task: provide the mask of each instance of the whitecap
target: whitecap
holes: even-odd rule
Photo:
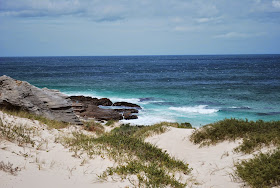
[[[133,125],[151,125],[162,122],[175,122],[175,120],[163,118],[164,117],[145,116],[147,117],[143,116],[138,116],[138,119],[128,120],[121,120],[122,123],[129,123]]]
[[[187,107],[189,106],[179,107],[169,107],[170,110],[172,110],[185,113],[189,113],[204,114],[210,114],[215,113],[219,111],[218,109],[210,108],[209,109],[207,105],[199,105],[195,106],[191,106]]]

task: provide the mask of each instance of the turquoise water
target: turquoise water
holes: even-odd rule
[[[261,119],[266,120],[280,120],[280,55],[234,55],[226,56],[132,56],[110,57],[22,57],[0,58],[0,75],[7,75],[20,80],[24,80],[39,87],[46,87],[59,90],[64,93],[71,95],[86,95],[96,97],[106,97],[114,101],[124,101],[136,103],[144,108],[139,114],[139,119],[126,121],[135,124],[152,124],[161,121],[191,122],[194,126],[199,126],[219,120],[232,117],[253,120]]]

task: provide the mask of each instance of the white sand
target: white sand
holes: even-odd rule
[[[32,138],[36,140],[36,148],[25,146],[19,146],[15,143],[0,139],[0,161],[13,163],[13,167],[18,167],[22,170],[15,176],[0,170],[0,188],[29,188],[33,187],[48,188],[52,186],[56,188],[63,187],[71,188],[72,187],[79,187],[83,188],[92,187],[133,187],[129,181],[117,177],[101,183],[97,176],[101,174],[108,167],[117,165],[106,157],[97,157],[90,159],[85,155],[79,158],[73,156],[74,152],[71,152],[59,143],[55,142],[56,138],[69,134],[73,131],[82,131],[87,134],[91,134],[83,130],[78,126],[73,126],[60,130],[48,130],[46,126],[41,124],[37,121],[16,117],[5,114],[0,111],[0,117],[4,124],[23,125],[37,128]],[[245,159],[253,156],[233,153],[233,149],[238,146],[238,142],[224,142],[213,146],[200,148],[189,141],[189,137],[194,129],[180,129],[171,127],[169,131],[160,135],[156,135],[146,139],[146,141],[152,143],[165,150],[171,155],[188,163],[193,170],[189,176],[189,187],[222,188],[241,187],[243,184],[233,180],[232,176],[234,163],[241,159]]]
[[[7,164],[9,162],[13,164],[13,167],[18,167],[22,170],[15,176],[0,170],[0,188],[34,188],[32,187],[48,188],[52,187],[57,188],[65,187],[69,188],[74,187],[79,187],[84,188],[91,187],[126,187],[127,185],[131,185],[128,180],[123,181],[118,178],[116,181],[110,180],[101,183],[97,176],[101,174],[107,167],[114,166],[114,162],[106,158],[96,157],[93,159],[89,159],[85,156],[81,158],[72,157],[74,153],[65,148],[60,144],[55,142],[55,138],[59,135],[63,135],[75,130],[76,132],[80,128],[74,126],[60,131],[56,130],[48,130],[45,125],[40,124],[38,121],[32,121],[28,119],[14,117],[4,114],[0,110],[0,117],[4,123],[18,124],[22,124],[28,127],[36,127],[37,131],[33,138],[37,140],[35,148],[25,146],[21,147],[14,143],[4,140],[0,140],[0,160]],[[40,145],[39,150],[35,149]]]
[[[154,144],[160,148],[167,151],[170,155],[176,158],[188,163],[189,167],[193,168],[191,175],[194,180],[192,187],[215,188],[229,188],[240,187],[244,185],[238,180],[233,181],[234,179],[232,175],[234,171],[233,167],[235,162],[252,157],[252,155],[245,155],[238,153],[234,153],[232,150],[240,144],[237,142],[223,142],[218,144],[214,146],[204,147],[200,148],[199,145],[195,145],[188,140],[194,129],[180,129],[171,127],[169,131],[160,135],[156,135],[152,137],[146,139],[146,141]]]

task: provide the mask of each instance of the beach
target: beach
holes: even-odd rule
[[[119,176],[114,176],[104,181],[97,176],[107,169],[105,168],[117,166],[116,162],[107,156],[96,156],[89,158],[86,154],[75,157],[74,152],[65,147],[56,140],[77,131],[90,135],[94,135],[94,133],[83,130],[81,126],[72,126],[62,129],[50,129],[45,125],[37,121],[13,116],[0,112],[0,116],[3,123],[17,126],[23,125],[36,131],[31,135],[35,142],[35,147],[27,146],[20,146],[17,144],[6,140],[2,138],[0,142],[1,155],[0,156],[0,161],[13,164],[13,168],[17,167],[20,169],[15,175],[0,171],[1,175],[0,177],[1,187],[34,187],[38,186],[43,187],[55,186],[62,187],[133,187],[128,177],[123,179]],[[239,145],[239,141],[231,142],[225,141],[214,146],[204,147],[200,147],[191,142],[189,138],[194,129],[184,129],[169,127],[167,131],[159,135],[152,135],[144,140],[161,148],[169,154],[177,159],[187,162],[192,169],[191,173],[186,176],[182,176],[188,183],[187,187],[234,187],[241,187],[244,183],[234,175],[234,164],[244,159],[252,158],[253,154],[247,155],[233,152],[233,149]]]

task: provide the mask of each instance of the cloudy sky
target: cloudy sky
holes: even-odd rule
[[[0,0],[0,56],[30,56],[107,55],[166,55],[215,54],[255,54],[280,53],[280,0]]]

